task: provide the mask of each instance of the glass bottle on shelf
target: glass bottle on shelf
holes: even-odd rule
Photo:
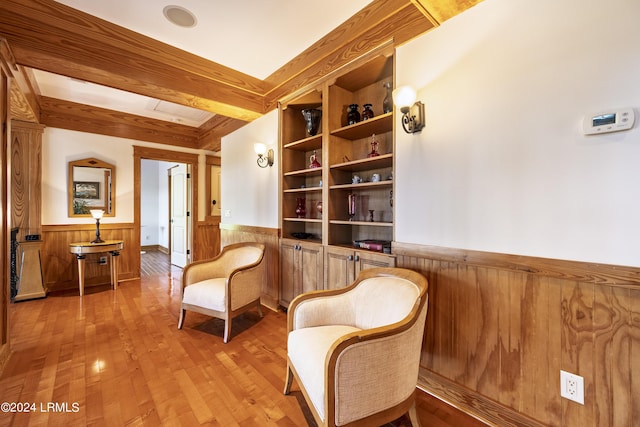
[[[357,198],[356,194],[352,193],[348,193],[348,211],[349,221],[353,221],[353,219],[356,213],[356,202]]]
[[[386,91],[386,95],[383,101],[383,113],[388,113],[393,111],[392,89],[392,83],[390,82],[385,82],[383,85]]]
[[[375,134],[373,134],[371,140],[371,151],[368,155],[369,158],[379,156],[379,154],[377,150],[378,144],[378,142],[375,137]]]
[[[310,161],[309,168],[317,168],[321,167],[321,165],[317,159],[317,155],[315,149],[310,157]]]
[[[364,104],[364,108],[362,114],[362,120],[365,120],[370,119],[374,117],[374,113],[372,109],[372,104]]]
[[[347,115],[347,125],[352,125],[356,123],[360,122],[361,118],[360,114],[358,110],[358,104],[351,104],[350,103],[349,108]]]
[[[306,205],[306,199],[302,197],[298,197],[297,200],[297,205],[295,211],[297,218],[304,218],[306,215],[306,208],[305,203]]]

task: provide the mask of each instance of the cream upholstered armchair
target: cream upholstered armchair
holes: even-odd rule
[[[296,297],[290,304],[288,314],[287,371],[284,393],[288,395],[294,376],[319,427],[354,425],[379,426],[394,420],[408,412],[413,426],[419,425],[415,407],[415,397],[424,328],[428,304],[427,279],[417,272],[398,268],[373,268],[362,271],[354,283],[345,289],[309,292]]]
[[[243,312],[255,307],[262,318],[262,313],[260,304],[261,286],[264,279],[264,265],[263,261],[265,246],[259,243],[247,242],[227,245],[218,256],[210,260],[194,262],[186,266],[183,271],[182,288],[182,298],[178,328],[182,328],[187,310],[193,311],[225,320],[224,337],[224,343],[228,342],[231,330],[232,319]]]

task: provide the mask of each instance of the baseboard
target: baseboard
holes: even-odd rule
[[[169,249],[160,245],[148,245],[144,246],[141,246],[141,251],[158,251],[168,255],[169,253]]]
[[[483,396],[478,393],[461,386],[431,371],[421,368],[418,380],[418,388],[423,391],[441,400],[490,426],[511,427],[544,427],[545,425],[534,420]]]

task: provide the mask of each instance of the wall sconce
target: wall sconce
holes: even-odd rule
[[[257,162],[258,166],[262,168],[266,168],[267,166],[271,167],[274,162],[274,153],[273,149],[267,149],[266,145],[262,143],[255,143],[254,146],[254,150],[258,156]]]
[[[400,86],[394,90],[392,96],[393,96],[394,104],[399,107],[402,114],[402,125],[405,132],[410,134],[418,132],[425,126],[424,115],[424,105],[421,101],[416,101],[416,93],[414,89],[409,86]]]
[[[96,219],[96,226],[95,239],[90,242],[94,244],[97,243],[101,243],[105,242],[100,238],[100,219],[102,218],[104,211],[100,209],[92,209],[94,210],[90,210],[90,212],[93,218]]]

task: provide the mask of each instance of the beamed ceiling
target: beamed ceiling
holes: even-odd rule
[[[222,137],[277,107],[277,100],[315,82],[371,50],[384,45],[398,46],[428,31],[453,16],[476,4],[482,0],[375,0],[356,14],[263,80],[245,74],[51,0],[1,0],[0,5],[0,47],[10,59],[14,80],[11,93],[11,112],[14,119],[38,122],[47,126],[135,139],[183,147],[220,151]],[[40,92],[32,69],[44,71],[214,113],[213,117],[198,128],[176,123],[44,96]]]

